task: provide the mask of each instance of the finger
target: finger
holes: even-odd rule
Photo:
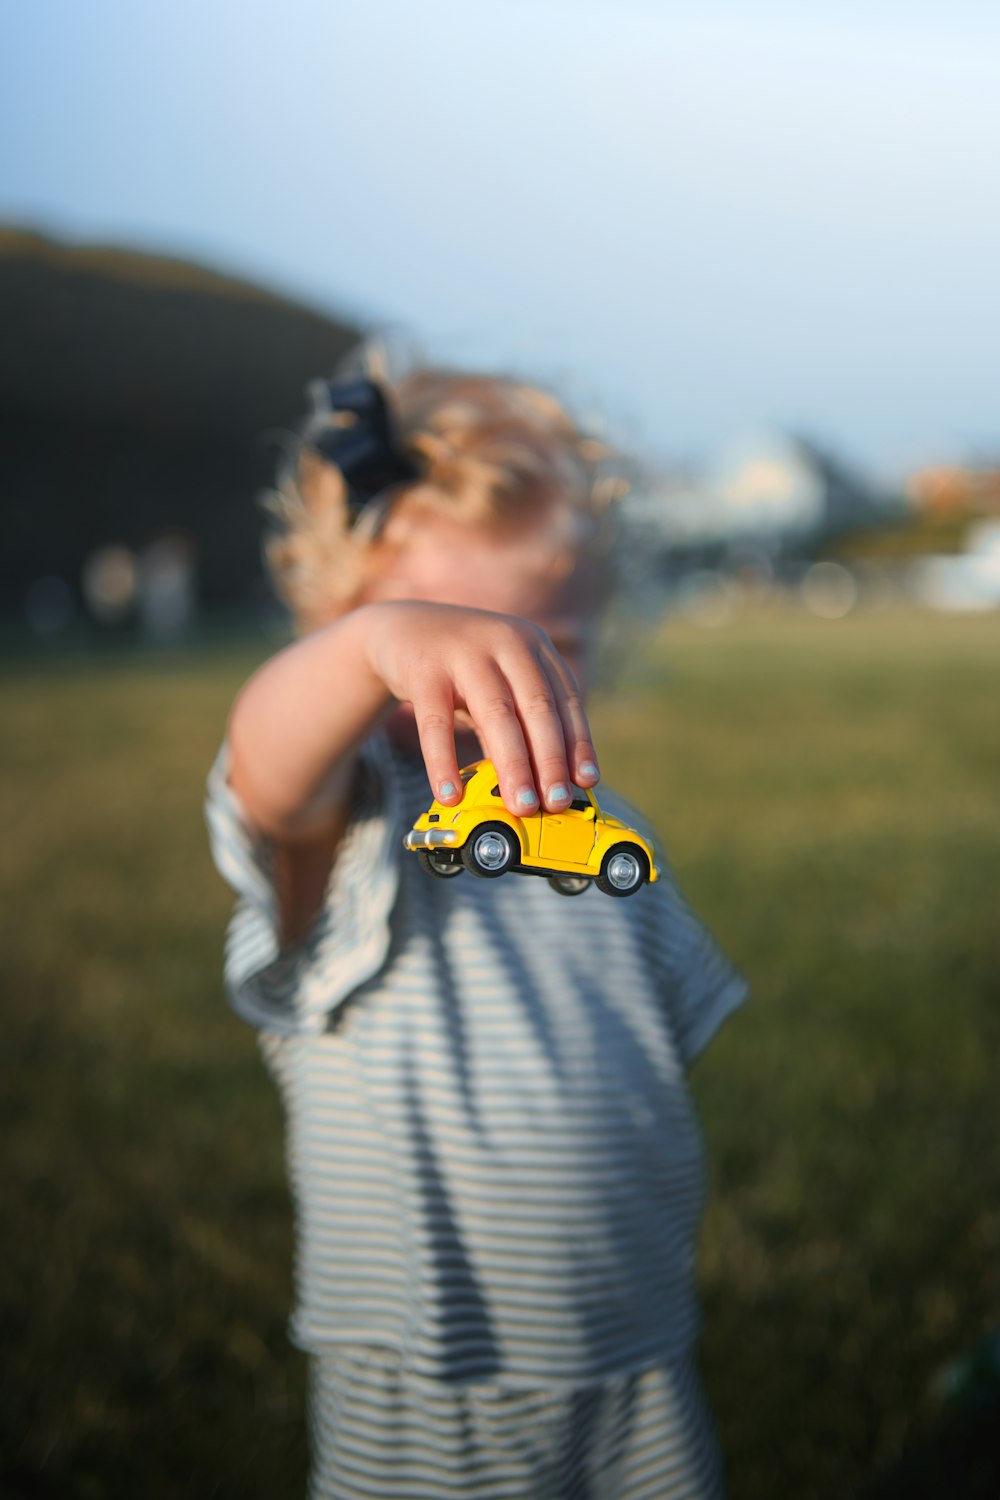
[[[573,674],[566,663],[554,650],[543,659],[552,680],[555,700],[562,727],[567,756],[573,781],[579,786],[593,786],[600,780],[600,770],[582,697]]]
[[[527,816],[539,811],[539,800],[530,758],[510,687],[503,674],[493,662],[478,665],[470,677],[458,685],[486,754],[496,769],[501,796],[507,809],[517,816]]]
[[[571,777],[557,695],[561,691],[541,660],[534,652],[526,652],[501,663],[511,689],[544,807],[549,811],[562,811],[569,805],[572,796]]]
[[[455,745],[454,700],[450,686],[445,680],[428,682],[413,700],[413,707],[424,763],[433,795],[439,801],[448,805],[455,805],[461,800],[462,792]]]

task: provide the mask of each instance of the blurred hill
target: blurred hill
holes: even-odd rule
[[[24,230],[0,227],[0,492],[5,514],[4,545],[0,553],[0,613],[16,613],[31,581],[45,575],[62,577],[76,589],[84,560],[95,547],[114,543],[140,549],[168,531],[187,534],[197,553],[200,598],[210,603],[244,598],[260,574],[259,543],[261,519],[254,497],[273,480],[278,441],[306,409],[305,382],[329,372],[359,336],[355,329],[251,285],[178,260],[107,247],[69,246]]]

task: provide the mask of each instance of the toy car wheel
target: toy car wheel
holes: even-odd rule
[[[427,873],[438,878],[451,878],[462,873],[464,868],[461,862],[452,855],[447,855],[437,851],[417,850],[418,861],[422,869]]]
[[[591,878],[572,874],[548,876],[548,882],[552,888],[560,894],[569,897],[580,895],[591,885]]]
[[[602,861],[600,873],[596,879],[597,886],[605,894],[616,897],[625,897],[633,894],[649,879],[650,869],[648,860],[641,848],[634,844],[622,843],[613,846],[605,855]]]
[[[519,861],[521,852],[517,837],[510,828],[501,823],[487,823],[481,825],[470,835],[462,849],[462,859],[465,867],[478,876],[486,878],[496,878],[503,874]]]

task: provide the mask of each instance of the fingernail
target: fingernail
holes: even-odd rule
[[[536,793],[530,789],[525,789],[518,792],[516,800],[520,806],[531,807],[537,806],[538,800]]]
[[[440,784],[439,791],[439,796],[444,797],[449,797],[454,794],[456,789],[454,783],[450,781],[445,781]]]
[[[596,764],[592,761],[587,761],[580,764],[580,774],[589,777],[599,777],[599,770]]]
[[[548,796],[550,801],[562,801],[569,800],[569,793],[567,787],[562,784],[557,784],[549,788]]]

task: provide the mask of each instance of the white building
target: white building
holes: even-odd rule
[[[744,437],[728,445],[697,479],[666,480],[655,486],[634,512],[639,523],[653,534],[659,547],[667,552],[754,546],[773,553],[800,551],[823,536],[859,527],[883,518],[890,502],[814,444],[778,432]]]

